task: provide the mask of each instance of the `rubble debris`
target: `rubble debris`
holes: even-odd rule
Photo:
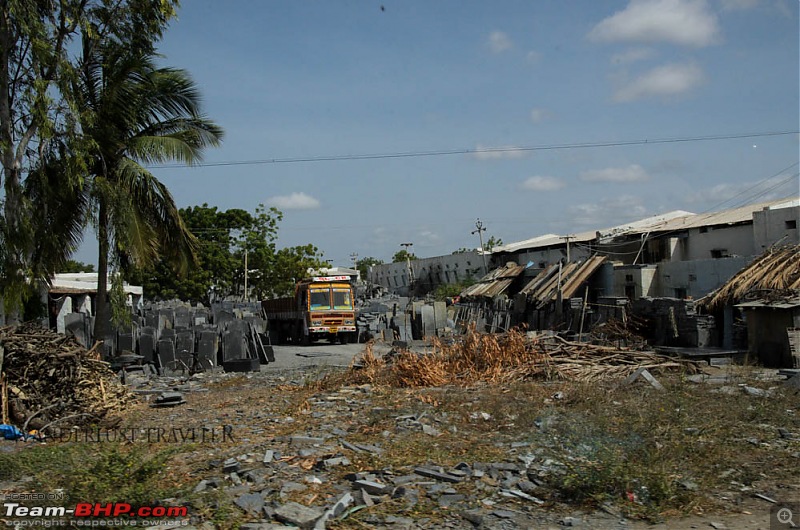
[[[74,339],[42,328],[31,322],[18,326],[0,328],[0,343],[4,350],[2,369],[3,386],[1,397],[4,423],[13,423],[24,430],[31,429],[44,430],[55,423],[69,420],[69,426],[92,424],[111,424],[115,421],[114,416],[135,399],[133,394],[119,381],[107,362],[101,361],[94,348],[88,351]]]
[[[633,383],[640,378],[646,380],[654,388],[660,391],[664,391],[665,389],[651,373],[644,367],[640,367],[632,374],[626,378],[623,382],[624,385],[629,385]]]
[[[150,406],[153,407],[159,408],[163,407],[173,407],[187,403],[182,393],[176,392],[163,392],[156,398],[155,403]]]

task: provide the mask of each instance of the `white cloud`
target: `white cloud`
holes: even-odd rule
[[[508,35],[501,31],[494,31],[489,35],[487,43],[490,49],[494,53],[500,53],[512,48],[513,45]]]
[[[715,205],[735,198],[738,204],[744,202],[764,202],[797,195],[798,183],[797,178],[788,178],[789,174],[784,173],[778,176],[767,179],[759,183],[748,182],[719,184],[711,187],[697,190],[685,198],[689,204],[698,204],[702,206]]]
[[[560,178],[549,176],[533,176],[526,179],[521,185],[521,189],[528,191],[555,191],[564,188],[565,184]]]
[[[647,59],[654,55],[654,50],[650,48],[634,48],[623,52],[615,54],[611,57],[611,64],[629,64]]]
[[[276,196],[269,198],[266,202],[268,206],[273,206],[281,210],[292,210],[315,209],[320,207],[320,201],[317,199],[303,192],[294,192],[289,195],[281,196]]]
[[[705,75],[702,69],[696,65],[690,64],[669,64],[655,68],[645,73],[628,84],[618,89],[613,97],[616,102],[627,102],[650,97],[667,98],[678,96],[691,91],[705,82]]]
[[[632,164],[626,167],[584,171],[580,175],[581,180],[588,182],[608,182],[623,183],[640,182],[649,180],[649,176],[643,168],[637,164]]]
[[[540,108],[532,108],[530,116],[532,123],[539,123],[548,117],[551,114],[546,109]]]
[[[647,210],[641,202],[640,198],[632,196],[622,196],[612,199],[603,199],[594,202],[568,206],[567,211],[572,217],[572,221],[576,226],[597,229],[605,228],[629,222],[646,216]]]
[[[541,53],[534,50],[532,50],[527,53],[526,58],[529,63],[534,64],[532,63],[537,63],[541,59],[542,55]]]
[[[423,229],[418,234],[419,246],[428,246],[440,243],[442,240],[441,236],[431,230]]]
[[[519,149],[518,147],[513,146],[487,147],[480,145],[477,145],[473,154],[476,159],[481,160],[514,159],[518,159],[527,156],[528,152]]]
[[[591,40],[601,42],[644,42],[648,43],[663,42],[696,47],[708,46],[718,40],[720,31],[716,15],[709,11],[706,0],[631,0],[626,8],[603,20],[590,31],[587,37]]]

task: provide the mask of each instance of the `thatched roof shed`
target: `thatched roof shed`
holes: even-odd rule
[[[800,245],[790,245],[770,249],[740,271],[721,287],[696,303],[708,310],[715,310],[727,305],[732,305],[742,301],[757,299],[774,299],[789,298],[800,294]]]

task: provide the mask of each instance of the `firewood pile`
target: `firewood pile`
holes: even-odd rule
[[[435,340],[428,352],[399,351],[387,358],[373,356],[370,346],[350,374],[354,381],[402,387],[469,385],[479,382],[500,383],[523,380],[549,380],[558,379],[584,381],[619,380],[630,375],[639,368],[645,368],[652,373],[679,371],[692,374],[698,372],[698,365],[690,361],[669,357],[650,351],[635,350],[628,348],[569,341],[557,336],[543,336],[531,337],[515,329],[503,334],[478,333],[473,327],[461,340],[449,345]]]
[[[698,373],[698,363],[683,359],[665,356],[652,351],[635,350],[631,348],[572,342],[555,336],[537,340],[532,346],[547,355],[549,364],[549,376],[561,379],[588,381],[625,378],[640,368],[644,368],[653,373],[661,373],[671,371],[682,371],[689,374]]]
[[[102,425],[106,427],[115,421],[114,415],[133,400],[133,396],[119,381],[107,362],[101,361],[95,352],[87,350],[71,337],[67,337],[29,323],[20,326],[0,328],[0,396],[3,423],[12,424],[24,429],[46,431],[48,427],[64,429],[74,426]]]
[[[599,344],[622,346],[636,350],[647,349],[648,346],[644,335],[648,323],[644,320],[639,318],[633,318],[629,316],[625,321],[618,319],[610,319],[596,326],[592,329],[590,334],[594,343]]]

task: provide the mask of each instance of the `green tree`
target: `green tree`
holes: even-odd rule
[[[308,244],[299,246],[284,248],[277,251],[274,266],[269,276],[270,292],[266,294],[276,297],[292,296],[297,281],[308,276],[308,269],[317,269],[328,266],[322,259],[322,255],[314,245]]]
[[[0,1],[0,159],[5,196],[0,224],[0,288],[12,322],[16,318],[27,288],[48,277],[63,264],[79,242],[82,229],[79,216],[51,225],[60,231],[53,232],[42,228],[42,223],[52,222],[60,215],[51,211],[40,217],[42,200],[54,198],[59,193],[49,193],[40,186],[56,180],[61,194],[81,189],[83,172],[79,111],[73,90],[77,70],[74,58],[70,55],[71,43],[79,36],[90,36],[94,42],[113,40],[151,49],[175,11],[177,0],[118,0],[55,0],[48,2],[16,0]],[[38,172],[37,185],[27,186],[27,177]],[[71,201],[53,203],[69,212]],[[32,198],[25,193],[30,190],[36,195]]]
[[[383,260],[378,259],[373,257],[365,257],[357,260],[356,265],[357,270],[359,270],[362,280],[366,281],[368,277],[368,274],[370,267],[383,264]]]
[[[90,182],[86,189],[92,202],[99,247],[95,336],[102,337],[107,334],[110,317],[107,295],[109,260],[124,268],[154,264],[163,253],[177,272],[184,272],[194,259],[198,241],[186,227],[168,189],[143,164],[177,161],[191,164],[201,160],[204,148],[219,144],[223,131],[200,113],[200,94],[187,72],[177,69],[156,67],[151,54],[112,43],[107,44],[90,41],[84,44],[84,55],[77,92],[82,114],[83,133],[91,139],[89,170]]]
[[[394,254],[392,261],[393,263],[404,262],[408,260],[412,261],[418,259],[413,253],[409,253],[407,250],[403,249]]]
[[[503,241],[499,238],[495,238],[495,236],[491,236],[484,244],[483,250],[486,251],[491,252],[494,247],[501,246],[503,245]]]
[[[68,260],[62,268],[61,266],[60,272],[65,273],[90,273],[94,272],[94,265],[81,262],[74,260]]]

